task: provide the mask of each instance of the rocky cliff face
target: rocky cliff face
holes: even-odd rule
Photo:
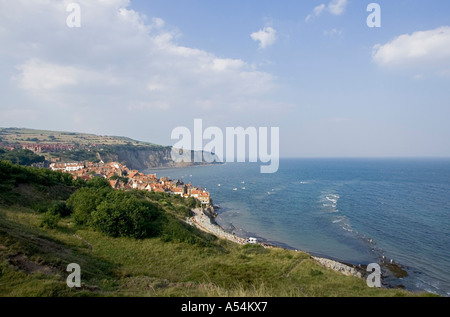
[[[125,148],[127,149],[118,149],[113,153],[100,153],[100,158],[105,162],[117,161],[124,164],[131,169],[142,170],[154,168],[161,168],[165,167],[169,168],[174,167],[184,167],[196,165],[206,165],[206,162],[200,163],[176,163],[172,160],[171,153],[171,147],[156,149],[141,149],[137,148],[133,149]],[[201,153],[196,152],[192,152],[191,157],[201,155]]]

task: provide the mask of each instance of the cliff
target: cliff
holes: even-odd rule
[[[116,161],[124,164],[131,169],[142,170],[154,168],[161,168],[184,167],[198,165],[205,165],[209,164],[205,162],[201,163],[190,163],[177,163],[172,160],[170,147],[163,147],[155,148],[139,147],[121,146],[111,150],[98,152],[99,158],[105,162],[109,162]],[[198,152],[191,152],[191,157],[197,157],[202,154]]]
[[[52,161],[57,159],[61,162],[88,161],[102,160],[106,162],[116,161],[125,164],[129,168],[139,170],[143,170],[152,168],[173,167],[182,167],[196,165],[205,165],[208,163],[176,163],[172,160],[171,153],[171,147],[158,145],[146,142],[138,141],[126,137],[114,136],[104,136],[82,133],[39,130],[20,128],[0,128],[0,147],[11,147],[20,149],[24,146],[41,155],[45,156],[45,160]],[[192,162],[194,157],[200,158],[201,152],[191,152]]]

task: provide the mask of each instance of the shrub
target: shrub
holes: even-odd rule
[[[196,208],[197,206],[197,200],[193,197],[189,197],[187,200],[187,206],[192,209],[192,208]]]
[[[84,225],[89,224],[91,219],[91,215],[102,202],[105,198],[107,194],[113,191],[111,187],[96,188],[94,187],[85,187],[80,189],[75,193],[67,200],[67,204],[73,211],[72,215],[74,220],[76,224],[80,225]]]
[[[132,237],[138,239],[150,237],[158,235],[161,231],[161,224],[160,222],[162,215],[155,205],[147,201],[139,199],[128,193],[120,191],[113,191],[108,194],[106,198],[97,208],[92,214],[92,226],[97,230],[113,237]]]
[[[324,273],[319,270],[311,269],[310,274],[313,278],[314,277],[318,276],[323,275],[323,274]]]
[[[49,202],[37,202],[33,204],[32,205],[32,209],[38,213],[42,213],[40,214],[47,212],[51,207]]]
[[[268,253],[268,250],[266,249],[262,246],[258,244],[247,244],[243,246],[243,251],[242,251],[244,255],[257,254],[263,254]]]
[[[217,237],[197,230],[195,227],[190,226],[183,222],[175,218],[170,215],[168,215],[164,222],[163,232],[161,236],[161,240],[165,242],[173,242],[193,244],[197,244],[203,246],[211,246],[212,242],[217,240]]]
[[[61,216],[62,217],[67,217],[71,215],[72,211],[71,207],[66,204],[66,202],[62,201],[55,204],[51,207],[52,212],[53,212],[56,214]]]
[[[40,156],[27,149],[16,149],[11,151],[5,152],[7,151],[1,151],[0,154],[0,160],[7,160],[13,163],[14,164],[26,165],[30,165],[34,163],[42,162],[46,159],[45,158],[44,156]]]
[[[191,212],[189,208],[183,205],[179,206],[178,205],[175,209],[177,212],[178,213],[184,216],[185,217],[189,217],[191,216]]]
[[[108,180],[102,177],[94,177],[86,182],[87,186],[91,188],[111,188],[111,186]]]
[[[40,226],[46,229],[53,229],[57,228],[57,226],[60,220],[60,215],[55,213],[54,210],[50,209],[47,212],[42,215]]]

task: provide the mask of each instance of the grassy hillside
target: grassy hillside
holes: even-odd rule
[[[119,162],[127,166],[132,169],[143,170],[165,167],[183,167],[187,166],[209,164],[205,161],[198,163],[196,157],[202,160],[201,152],[191,151],[192,163],[178,162],[173,161],[171,153],[171,147],[158,145],[146,142],[137,141],[126,137],[108,136],[103,136],[81,133],[12,128],[0,128],[0,152],[2,146],[19,149],[24,146],[29,146],[32,151],[39,150],[36,160],[42,155],[48,161],[72,162],[77,161],[83,161],[98,162],[101,160],[105,162]],[[4,154],[0,153],[0,159],[11,159],[7,156],[13,156],[13,162],[22,163],[16,156],[28,156],[24,153]],[[42,149],[36,149],[39,144]]]
[[[317,265],[307,253],[276,249],[268,249],[252,245],[243,246],[219,239],[187,225],[182,222],[189,209],[185,200],[165,195],[135,192],[129,194],[155,207],[165,219],[160,232],[147,238],[138,239],[122,236],[114,237],[99,230],[94,226],[77,224],[72,214],[62,216],[53,229],[42,228],[43,210],[32,206],[37,201],[48,206],[63,201],[83,188],[90,188],[87,184],[75,184],[55,173],[43,172],[2,163],[1,175],[0,234],[0,296],[204,296],[286,297],[323,296],[413,296],[417,295],[401,290],[373,289],[367,287],[365,281],[354,277],[347,277]],[[69,263],[78,263],[81,267],[82,288],[70,289],[65,282],[68,275],[66,268]],[[33,198],[25,199],[29,194]],[[11,197],[17,198],[14,202]]]
[[[22,143],[37,143],[35,142],[48,143],[73,144],[86,145],[95,144],[109,146],[123,145],[146,146],[154,146],[154,144],[134,140],[125,137],[111,136],[102,136],[83,133],[67,132],[55,131],[39,130],[20,128],[0,128],[0,137],[3,142],[12,144],[17,142]]]
[[[39,153],[48,160],[58,159],[63,162],[86,161],[98,162],[102,158],[107,157],[122,151],[130,151],[134,152],[145,151],[163,151],[167,149],[166,147],[146,142],[137,141],[126,137],[112,136],[104,136],[82,133],[54,131],[28,129],[22,128],[0,128],[0,142],[5,145],[30,144],[44,144],[48,145],[55,144],[72,146],[71,150],[66,150],[55,152],[51,152]]]

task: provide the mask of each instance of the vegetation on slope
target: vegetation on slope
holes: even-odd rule
[[[0,142],[11,145],[44,143],[45,144],[62,144],[75,146],[70,150],[64,150],[56,152],[42,154],[47,160],[58,159],[63,162],[84,161],[99,162],[99,157],[105,158],[115,156],[116,153],[123,152],[129,152],[133,153],[141,151],[159,151],[164,152],[168,148],[148,142],[137,141],[126,137],[110,136],[104,136],[82,133],[67,132],[27,129],[11,128],[0,128]],[[13,163],[18,163],[22,165],[32,165],[15,160],[12,160]],[[0,151],[0,159],[11,160],[7,157],[2,158]]]
[[[189,215],[190,202],[179,197],[162,194],[135,191],[123,192],[110,190],[99,178],[90,183],[76,182],[59,173],[22,167],[5,162],[0,162],[0,247],[0,296],[246,296],[410,296],[414,294],[401,290],[372,289],[367,287],[365,281],[326,269],[315,263],[308,254],[280,249],[266,249],[258,245],[241,246],[200,231],[184,223],[183,219]],[[82,287],[70,289],[66,284],[67,273],[66,268],[69,263],[78,263],[81,268]],[[46,215],[58,215],[52,226],[41,226]],[[34,208],[36,200],[49,208]],[[133,214],[133,210],[141,210],[139,214]],[[136,220],[124,219],[124,215]]]
[[[0,128],[0,137],[1,141],[11,144],[20,143],[45,143],[72,144],[85,146],[94,144],[104,146],[128,145],[135,146],[158,146],[151,143],[143,142],[130,139],[131,138],[112,136],[104,136],[82,133],[54,131],[14,128]]]
[[[7,160],[15,164],[30,166],[35,163],[43,162],[46,158],[44,156],[40,156],[36,154],[29,150],[17,150],[7,151],[1,148],[0,149],[0,161],[3,160]]]

